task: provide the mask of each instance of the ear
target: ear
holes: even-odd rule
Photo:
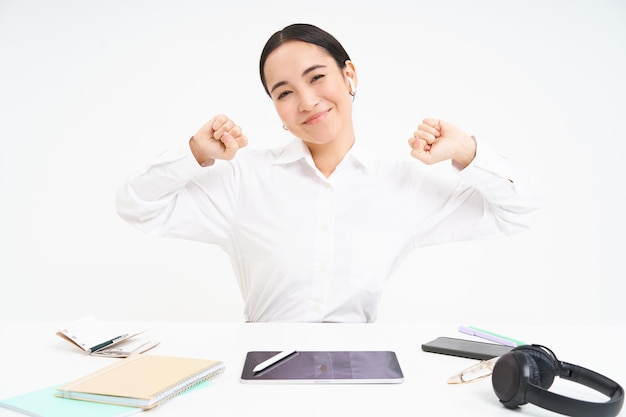
[[[345,66],[343,69],[343,73],[345,77],[352,79],[355,88],[359,87],[358,86],[358,79],[356,73],[356,69],[352,61],[348,60],[345,61]],[[347,79],[346,82],[347,84]]]

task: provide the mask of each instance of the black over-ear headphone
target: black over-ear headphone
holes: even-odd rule
[[[559,361],[551,350],[543,346],[537,345],[523,345],[515,348],[500,357],[493,368],[492,379],[493,389],[503,405],[508,408],[515,408],[526,403],[530,403],[555,412],[574,417],[615,417],[621,410],[624,400],[624,390],[618,383],[602,375],[582,367],[568,363]],[[591,388],[609,397],[608,402],[589,402],[567,397],[548,391],[556,376],[576,382]]]

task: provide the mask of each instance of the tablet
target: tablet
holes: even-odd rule
[[[247,353],[240,381],[247,383],[350,383],[354,384],[363,383],[403,383],[404,377],[395,353],[391,351],[298,351],[282,360],[256,373],[253,370],[257,365],[279,353],[275,351],[253,351]]]

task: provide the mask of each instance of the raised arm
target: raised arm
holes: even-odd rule
[[[227,235],[234,209],[237,193],[239,176],[235,164],[221,164],[213,166],[216,159],[232,160],[238,151],[247,144],[247,139],[242,133],[242,129],[226,116],[217,115],[202,126],[189,142],[152,160],[148,167],[130,176],[126,182],[119,188],[116,198],[116,206],[119,215],[130,224],[150,234],[211,242],[219,241]]]

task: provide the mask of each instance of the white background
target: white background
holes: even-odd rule
[[[457,324],[566,322],[571,323],[624,323],[622,286],[626,276],[624,151],[626,108],[626,3],[619,1],[329,1],[56,1],[0,0],[0,319],[73,320],[90,313],[108,320],[179,320],[242,321],[242,303],[228,259],[218,248],[197,243],[148,237],[120,220],[114,208],[114,193],[130,171],[163,150],[181,145],[213,114],[226,113],[243,127],[253,147],[280,146],[289,140],[258,78],[258,57],[269,35],[292,22],[309,22],[326,29],[341,41],[356,65],[360,83],[354,113],[358,139],[382,153],[401,156],[409,152],[406,142],[422,118],[432,116],[448,120],[526,164],[540,183],[545,207],[534,229],[510,238],[435,246],[416,251],[388,283],[378,321],[448,322]]]

